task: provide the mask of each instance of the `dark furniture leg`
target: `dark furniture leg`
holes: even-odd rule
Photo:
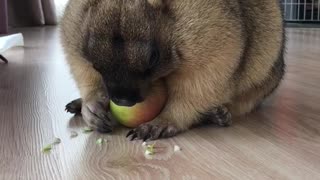
[[[6,63],[8,63],[8,61],[5,57],[0,54],[0,59],[4,61]]]

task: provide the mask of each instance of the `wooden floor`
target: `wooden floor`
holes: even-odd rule
[[[17,48],[3,54],[11,61],[8,65],[0,64],[0,180],[28,179],[32,180],[59,179],[69,180],[124,179],[182,179],[186,180],[197,179],[298,179],[305,180],[320,179],[320,29],[288,29],[288,53],[286,57],[288,68],[285,80],[275,95],[268,100],[259,112],[241,119],[236,119],[233,126],[229,128],[219,128],[214,126],[197,128],[171,139],[156,141],[156,154],[150,158],[144,156],[144,148],[140,141],[130,142],[124,136],[126,129],[119,129],[111,135],[103,135],[96,133],[82,134],[81,129],[83,125],[80,118],[75,118],[64,112],[64,105],[71,100],[79,96],[77,89],[68,71],[58,40],[58,33],[56,27],[24,29],[26,48]],[[61,138],[61,144],[55,145],[50,154],[41,153],[41,148],[52,141],[56,137]],[[97,145],[96,140],[101,137],[108,140],[107,144]],[[75,131],[79,133],[78,137],[70,139],[70,131]],[[173,153],[174,144],[180,146],[182,151]]]

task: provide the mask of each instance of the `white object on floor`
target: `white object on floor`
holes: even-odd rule
[[[181,150],[181,148],[179,146],[175,145],[174,148],[174,152],[182,151]]]
[[[0,37],[0,54],[13,47],[22,46],[24,46],[24,39],[22,34],[20,33],[16,34],[14,34],[6,36],[4,36]]]

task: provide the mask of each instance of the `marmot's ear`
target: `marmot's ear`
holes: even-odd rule
[[[172,0],[147,0],[150,5],[155,8],[160,9],[166,9],[168,8],[171,1]]]

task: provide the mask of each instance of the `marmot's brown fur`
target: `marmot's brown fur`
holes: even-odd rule
[[[161,78],[166,82],[169,98],[165,107],[159,116],[151,122],[143,125],[129,132],[132,138],[147,139],[154,139],[172,136],[202,121],[209,121],[217,123],[222,126],[228,126],[231,122],[231,116],[239,116],[250,112],[269,95],[279,84],[284,74],[284,62],[283,58],[284,40],[283,20],[278,0],[144,0],[70,0],[62,20],[61,29],[61,37],[68,62],[75,80],[80,90],[82,100],[77,100],[67,106],[68,110],[74,112],[81,111],[83,117],[89,126],[103,132],[111,131],[113,124],[107,108],[110,97],[117,104],[130,106],[143,100],[153,82]]]

